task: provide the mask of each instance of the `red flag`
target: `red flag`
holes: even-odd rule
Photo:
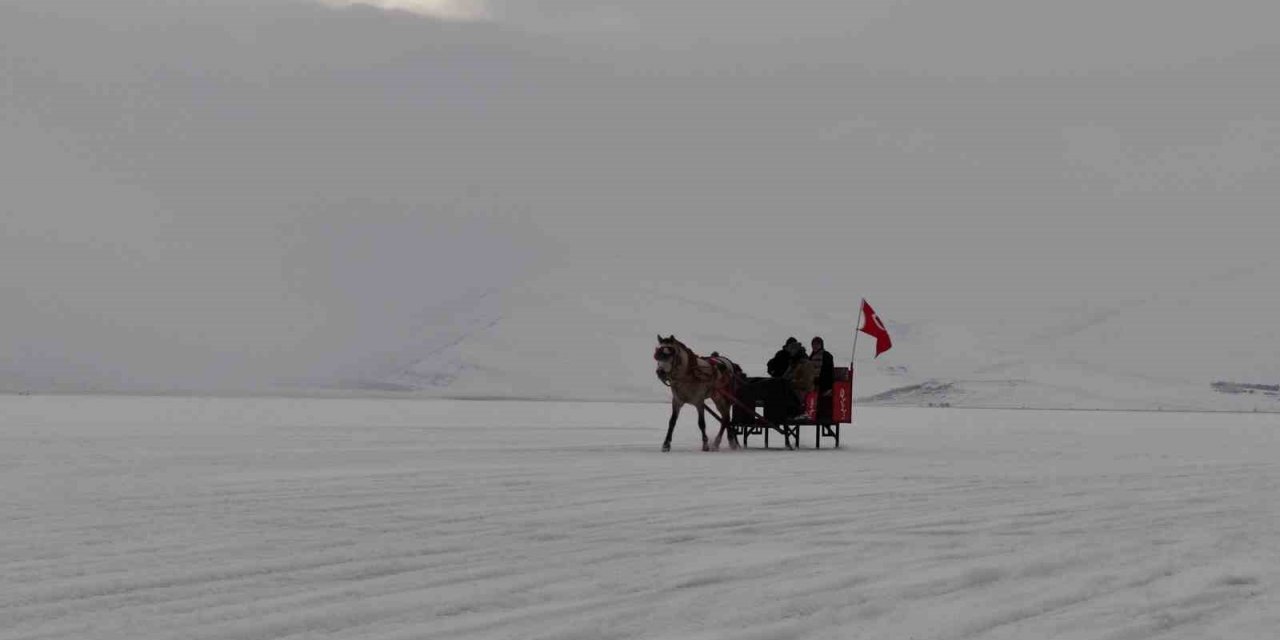
[[[876,357],[888,350],[892,347],[892,342],[888,332],[882,320],[865,300],[862,301],[862,314],[864,318],[863,326],[859,328],[859,330],[876,338],[877,342],[876,353]]]

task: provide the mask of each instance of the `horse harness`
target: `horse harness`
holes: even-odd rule
[[[712,378],[717,370],[722,374],[721,381],[715,388],[716,394],[725,394],[732,385],[734,368],[732,363],[714,351],[708,358],[699,356],[686,346],[681,343],[676,343],[677,346],[667,345],[662,346],[655,350],[654,359],[661,361],[675,357],[675,350],[682,350],[687,356],[683,366],[683,378],[698,381],[706,380]],[[700,360],[707,361],[711,373],[702,374],[700,368],[695,363]],[[673,375],[666,378],[659,378],[665,386],[671,387]]]

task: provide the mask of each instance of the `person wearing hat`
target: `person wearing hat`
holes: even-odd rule
[[[809,355],[805,351],[803,345],[792,336],[788,341],[784,348],[790,355],[792,359],[792,366],[794,367],[801,364],[809,359]]]
[[[834,382],[834,360],[831,354],[825,351],[823,338],[816,336],[811,341],[812,352],[809,359],[814,369],[817,373],[814,385],[818,395],[816,423],[820,426],[829,426],[831,422],[832,410],[832,393]]]
[[[787,338],[787,342],[769,360],[768,364],[764,366],[765,371],[769,371],[769,378],[781,378],[787,374],[787,371],[791,369],[791,361],[795,359],[791,354],[791,349],[792,343],[799,344],[795,338]]]
[[[767,371],[772,381],[768,387],[769,393],[766,403],[770,419],[777,421],[791,419],[803,410],[803,396],[800,389],[796,388],[797,376],[811,375],[808,358],[801,343],[795,337],[789,337],[783,347],[776,352],[766,365]]]

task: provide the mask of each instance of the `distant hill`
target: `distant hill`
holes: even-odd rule
[[[869,336],[860,341],[855,394],[867,404],[1059,408],[1280,410],[1280,394],[1274,386],[1221,381],[1280,379],[1280,356],[1270,318],[1277,316],[1277,303],[1270,299],[1232,297],[1236,290],[1257,290],[1270,275],[1265,269],[1244,270],[1180,283],[1182,290],[1053,313],[1048,310],[1030,310],[1015,324],[976,327],[942,318],[903,317],[891,293],[872,301],[888,322],[896,347],[875,360]],[[750,375],[764,375],[764,363],[785,338],[823,335],[838,362],[848,362],[858,293],[812,297],[782,284],[743,283],[723,288],[711,282],[682,281],[655,264],[616,262],[607,273],[580,269],[552,270],[519,287],[485,292],[442,305],[423,329],[423,343],[369,367],[372,374],[349,382],[355,388],[407,390],[436,396],[661,401],[668,393],[653,377],[651,355],[655,334],[673,333],[701,353],[720,352],[736,360]],[[721,276],[713,269],[704,273],[711,281]]]

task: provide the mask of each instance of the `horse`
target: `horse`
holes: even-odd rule
[[[731,361],[716,353],[709,357],[700,357],[672,335],[665,338],[658,335],[658,343],[653,356],[657,363],[656,374],[660,381],[670,387],[672,395],[672,411],[662,451],[666,452],[670,450],[672,435],[680,411],[684,404],[693,404],[698,410],[698,426],[702,433],[702,451],[718,450],[723,436],[728,430],[731,449],[739,449],[736,433],[729,429],[731,395],[735,390],[741,375],[741,369]],[[721,428],[714,441],[714,445],[709,446],[705,426],[705,407],[704,402],[709,399],[714,403],[720,416]]]

